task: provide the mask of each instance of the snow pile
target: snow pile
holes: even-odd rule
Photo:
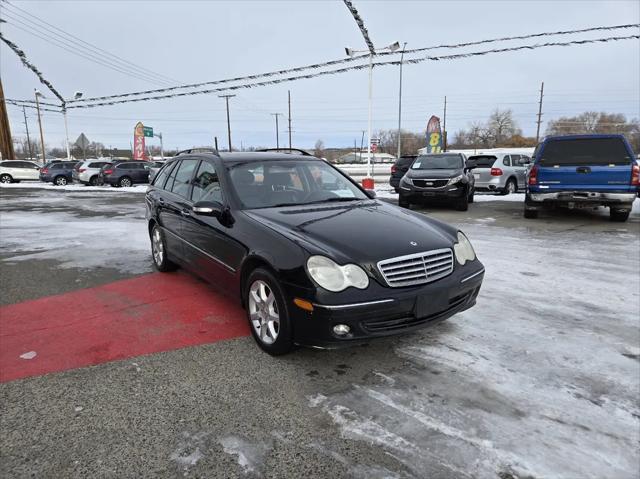
[[[112,187],[108,185],[98,186],[90,186],[77,183],[73,183],[62,186],[57,186],[50,183],[21,181],[21,183],[10,183],[8,184],[0,183],[0,188],[13,189],[27,189],[31,190],[36,189],[43,190],[95,192],[122,193],[146,193],[149,184],[144,184],[134,185],[130,187]]]

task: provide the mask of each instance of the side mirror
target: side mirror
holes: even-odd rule
[[[367,196],[371,199],[375,199],[377,196],[375,190],[369,189],[365,189],[365,192]]]
[[[219,218],[223,215],[224,207],[220,202],[214,201],[201,201],[195,203],[192,208],[192,211],[196,214],[203,216],[207,216]]]

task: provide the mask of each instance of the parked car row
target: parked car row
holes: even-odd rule
[[[633,202],[640,193],[640,163],[636,158],[630,145],[622,135],[573,135],[548,137],[537,146],[532,158],[518,153],[480,154],[467,157],[461,153],[445,153],[400,157],[391,168],[390,184],[399,195],[399,205],[408,208],[412,205],[438,200],[448,201],[459,210],[466,211],[469,203],[473,203],[475,191],[491,191],[505,195],[518,192],[525,192],[524,217],[536,219],[539,211],[546,207],[589,208],[601,206],[609,207],[611,221],[626,221],[631,211]]]
[[[8,160],[0,162],[0,183],[14,183],[22,181],[40,181],[60,186],[75,182],[93,186],[107,184],[116,187],[125,187],[141,183],[148,183],[153,176],[164,163],[157,161],[141,161],[121,160],[109,161],[98,159],[76,161],[54,160],[41,167],[35,162],[20,160]]]

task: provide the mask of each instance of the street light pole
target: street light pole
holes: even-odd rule
[[[377,52],[379,50],[387,50],[394,52],[400,48],[399,42],[394,42],[394,43],[386,47],[376,50],[377,49],[365,50],[369,55],[369,80],[368,103],[368,142],[367,175],[367,184],[372,184],[371,157],[372,122],[372,98],[373,84],[372,86],[373,78],[373,57]],[[348,56],[352,57],[357,53],[363,53],[363,51],[358,51],[347,47],[345,50]]]
[[[397,149],[397,158],[400,158],[401,154],[401,122],[402,100],[402,80],[403,58],[407,42],[404,42],[400,60],[399,77],[399,95],[398,116]]]
[[[67,157],[67,161],[71,160],[70,150],[69,139],[68,126],[67,115],[66,102],[63,102],[62,107],[62,111],[64,120],[65,134],[65,142]]]
[[[38,90],[34,90],[35,94],[36,105],[38,118],[40,137],[41,141],[41,145],[42,151],[41,149],[43,165],[46,164],[45,149],[43,131],[41,119],[41,115],[39,101],[39,96],[42,94]]]

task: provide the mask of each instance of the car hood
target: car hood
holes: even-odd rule
[[[419,178],[432,179],[447,179],[455,177],[463,174],[463,169],[422,169],[418,170],[414,169],[410,169],[407,173],[407,177],[421,179]]]
[[[374,264],[383,259],[435,249],[452,247],[458,232],[455,228],[420,214],[409,211],[378,200],[367,200],[344,204],[324,204],[245,210],[248,216],[279,232],[304,248],[311,254],[325,254],[340,263],[353,262],[363,264]]]

